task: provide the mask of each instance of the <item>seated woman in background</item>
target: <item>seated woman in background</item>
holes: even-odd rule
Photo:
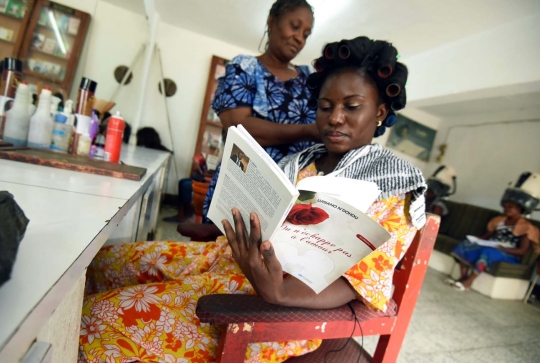
[[[186,362],[190,361],[213,362],[220,332],[219,327],[201,323],[195,313],[198,298],[208,294],[258,294],[267,301],[275,304],[312,308],[334,308],[357,298],[373,309],[385,310],[391,298],[393,273],[425,219],[422,195],[427,187],[421,171],[377,144],[372,144],[373,137],[380,135],[397,121],[394,112],[405,106],[406,66],[396,62],[397,50],[389,43],[361,37],[327,45],[323,54],[315,63],[318,71],[309,77],[308,84],[312,91],[310,106],[316,109],[316,123],[324,144],[317,144],[300,153],[283,158],[280,165],[291,182],[322,173],[328,177],[343,177],[376,182],[382,193],[366,213],[392,233],[388,241],[317,295],[307,285],[292,277],[284,279],[280,263],[276,260],[270,240],[262,242],[258,253],[261,264],[250,266],[243,242],[247,239],[258,240],[260,235],[258,215],[252,214],[250,232],[248,236],[238,209],[232,210],[237,233],[225,222],[226,237],[207,243],[146,242],[103,247],[88,269],[88,286],[95,294],[85,298],[82,315],[80,362],[93,362],[101,359],[110,362]],[[282,362],[293,356],[301,355],[319,348],[320,340],[308,341],[266,342],[249,344],[246,354],[245,362]]]
[[[521,215],[525,212],[525,208],[519,199],[507,198],[503,197],[502,204],[504,211],[504,215],[491,219],[487,226],[487,232],[480,238],[486,240],[504,242],[510,246],[506,247],[500,246],[496,248],[483,246],[466,240],[460,243],[454,250],[452,254],[459,263],[461,276],[456,282],[451,279],[447,279],[446,281],[460,291],[468,290],[478,275],[488,269],[496,262],[503,262],[515,264],[521,263],[521,258],[528,252],[531,247],[531,243],[539,243],[539,238],[538,229]]]

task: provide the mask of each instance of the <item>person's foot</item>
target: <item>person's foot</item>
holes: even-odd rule
[[[458,281],[459,282],[455,282],[453,286],[455,290],[462,292],[467,291],[471,288],[466,286],[463,283]]]
[[[453,286],[456,282],[457,281],[449,277],[448,277],[444,279],[443,282],[448,285]]]

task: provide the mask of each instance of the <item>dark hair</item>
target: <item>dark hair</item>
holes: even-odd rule
[[[164,147],[161,143],[160,136],[154,128],[149,127],[145,127],[137,130],[137,146],[145,146],[143,147],[154,149],[166,151],[171,151]]]
[[[363,36],[350,40],[344,40],[327,44],[323,49],[322,56],[313,61],[313,65],[317,72],[313,73],[308,77],[307,85],[311,92],[311,97],[309,103],[310,107],[315,108],[317,107],[320,90],[325,81],[330,75],[338,73],[348,69],[359,70],[365,73],[373,82],[378,90],[380,101],[387,105],[389,111],[381,126],[377,127],[374,137],[383,135],[387,127],[393,126],[397,120],[395,112],[406,107],[406,97],[405,86],[408,74],[407,66],[396,61],[399,57],[396,48],[386,41],[372,40],[367,37]]]
[[[309,3],[305,0],[277,0],[272,6],[268,15],[272,16],[276,19],[280,18],[281,16],[294,10],[298,8],[303,7],[309,10],[313,17],[313,9]]]

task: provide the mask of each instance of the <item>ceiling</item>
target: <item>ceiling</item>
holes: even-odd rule
[[[540,0],[454,0],[450,1],[418,0],[307,0],[314,6],[315,16],[314,30],[304,50],[296,60],[300,63],[308,62],[318,56],[323,44],[332,41],[364,35],[377,39],[390,39],[400,52],[404,58],[485,30],[540,12]],[[257,52],[257,48],[263,33],[268,11],[275,0],[155,0],[157,10],[164,22],[236,45],[252,52]],[[145,14],[143,0],[101,0],[141,14]]]
[[[481,113],[515,110],[532,109],[538,109],[538,115],[540,119],[540,92],[528,93],[471,100],[436,105],[423,107],[417,107],[421,110],[438,117],[443,118],[457,117]]]

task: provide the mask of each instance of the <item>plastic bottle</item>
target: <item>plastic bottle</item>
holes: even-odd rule
[[[67,153],[69,148],[70,143],[72,134],[72,125],[67,124],[68,118],[64,115],[60,113],[56,115],[52,135],[51,150],[62,153]]]
[[[75,117],[73,114],[73,101],[69,99],[65,102],[63,111],[61,113],[67,117],[69,119],[65,122],[68,124],[73,125],[75,124],[74,119],[75,121]]]
[[[73,138],[72,147],[72,153],[77,153],[79,140],[85,131],[89,134],[90,128],[91,118],[90,118],[95,100],[94,94],[97,87],[97,83],[87,78],[82,77],[78,94],[77,103],[75,110],[75,114],[77,119],[76,132]]]
[[[0,139],[2,139],[6,118],[6,112],[12,107],[18,85],[22,79],[22,61],[15,58],[5,58],[3,62],[3,71],[0,80]]]
[[[104,152],[104,160],[107,161],[116,163],[119,162],[121,150],[123,134],[125,126],[125,122],[118,111],[115,115],[110,117],[108,122],[105,145]]]
[[[28,138],[28,146],[34,148],[49,149],[52,141],[52,132],[54,124],[50,115],[51,103],[51,99],[52,95],[49,87],[45,87],[41,92],[36,113],[31,117]]]
[[[79,141],[77,145],[77,155],[86,156],[88,156],[90,152],[91,144],[91,140],[90,136],[88,132],[84,132],[79,139]]]
[[[18,84],[15,100],[13,106],[6,115],[6,120],[3,139],[8,142],[13,144],[15,146],[26,146],[31,116],[28,106],[29,94],[29,88],[25,81]]]
[[[55,117],[58,112],[59,105],[62,101],[63,100],[55,96],[52,96],[51,101],[51,115],[54,120],[55,118]]]
[[[95,139],[95,142],[93,146],[94,150],[92,154],[94,159],[103,160],[104,158],[104,154],[105,138],[102,134],[98,134]]]

